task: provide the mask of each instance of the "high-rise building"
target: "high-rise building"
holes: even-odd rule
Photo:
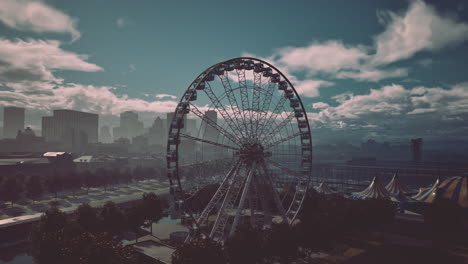
[[[25,110],[24,108],[12,107],[4,107],[3,124],[3,137],[13,139],[17,137],[18,131],[23,130],[25,127]]]
[[[103,143],[111,143],[112,141],[112,137],[110,132],[110,128],[107,126],[102,126],[100,129],[99,137],[99,141]]]
[[[160,117],[157,117],[154,121],[152,126],[149,128],[148,135],[148,143],[151,145],[159,145],[164,146],[167,139],[167,130],[165,129],[166,125]]]
[[[138,117],[138,113],[136,113],[132,111],[127,111],[120,114],[120,126],[113,129],[114,135],[114,139],[123,138],[132,139],[132,138],[140,135],[143,134],[143,126],[144,126],[143,122],[139,121]]]
[[[421,138],[414,138],[416,139],[411,139],[411,146],[412,158],[413,162],[420,162],[422,157],[422,147],[423,139]]]
[[[99,118],[97,114],[88,113],[71,110],[53,110],[53,116],[48,116],[42,117],[42,135],[48,141],[54,141],[62,143],[75,149],[79,146],[88,144],[98,142],[98,120]]]
[[[218,142],[218,138],[219,134],[218,130],[217,130],[210,125],[205,122],[203,122],[203,126],[204,132],[203,138],[210,141],[217,142]],[[213,110],[209,110],[205,112],[205,116],[217,124],[218,123],[217,116],[217,112]]]

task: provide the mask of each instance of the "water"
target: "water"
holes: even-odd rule
[[[17,245],[0,248],[0,264],[32,264],[34,263],[32,257],[28,255],[28,251],[30,246],[30,244],[26,242],[25,243],[19,244]]]

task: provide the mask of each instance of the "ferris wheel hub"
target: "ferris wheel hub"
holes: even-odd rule
[[[266,152],[265,149],[262,144],[258,143],[246,143],[242,145],[241,146],[238,153],[238,154],[242,159],[247,160],[253,161],[254,160],[260,160],[264,158],[265,157],[267,157],[269,152]]]

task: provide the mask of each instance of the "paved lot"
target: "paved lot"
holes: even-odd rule
[[[56,202],[61,210],[68,212],[75,210],[81,203],[88,203],[92,206],[97,207],[102,206],[105,202],[110,201],[117,203],[123,203],[141,198],[142,194],[146,192],[154,192],[158,194],[168,193],[168,185],[166,181],[149,180],[145,180],[125,185],[118,185],[110,187],[105,191],[103,188],[91,188],[88,195],[85,189],[76,192],[74,197],[71,192],[60,192],[56,200],[52,194],[46,194],[34,203],[28,200],[12,206],[9,205],[5,208],[0,209],[0,228],[6,226],[12,225],[21,222],[36,221],[48,207],[51,202]]]

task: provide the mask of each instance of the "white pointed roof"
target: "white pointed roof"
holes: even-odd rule
[[[409,191],[408,187],[402,183],[400,181],[397,173],[395,173],[392,179],[385,187],[390,194],[392,195],[407,194]]]
[[[360,192],[354,193],[353,195],[363,199],[370,199],[374,198],[389,199],[391,194],[387,191],[378,178],[379,177],[374,177],[374,178],[370,185],[364,190]]]
[[[319,185],[320,186],[315,187],[315,189],[318,193],[323,194],[334,194],[335,192],[334,190],[329,187],[327,183],[323,182]]]

